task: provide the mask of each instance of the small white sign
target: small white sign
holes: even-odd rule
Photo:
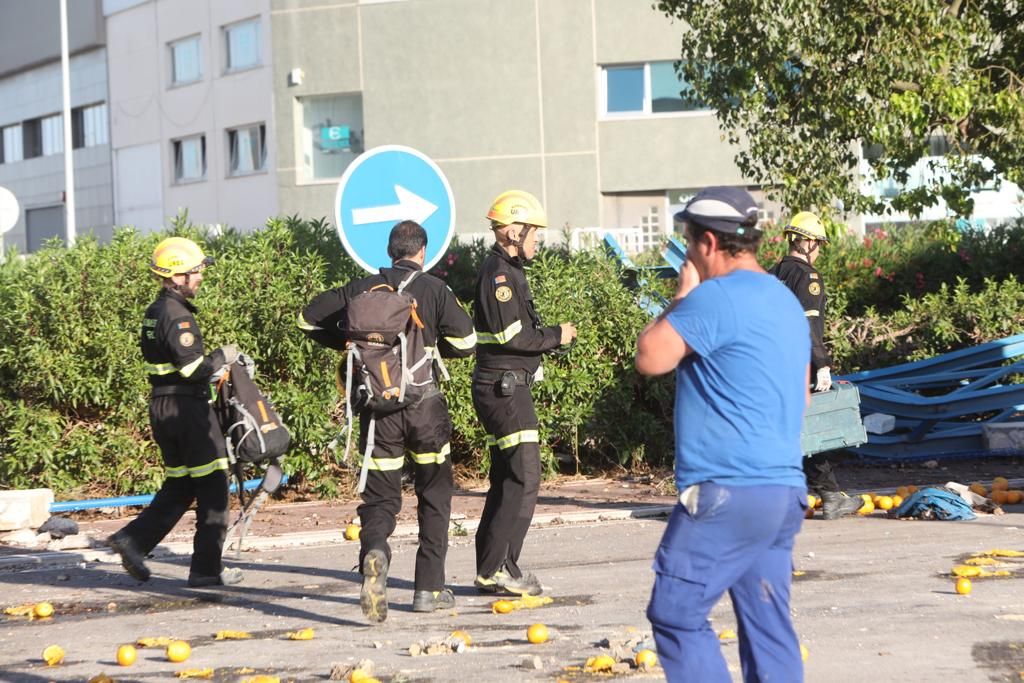
[[[4,187],[0,187],[0,235],[10,230],[17,224],[20,214],[20,206],[14,194]]]

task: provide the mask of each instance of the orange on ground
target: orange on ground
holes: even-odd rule
[[[472,644],[472,640],[470,635],[466,632],[462,630],[454,630],[449,637],[461,639],[467,647]]]
[[[651,668],[657,665],[657,656],[655,652],[649,649],[643,649],[636,654],[635,661],[637,666],[641,668]]]
[[[126,644],[121,646],[117,649],[116,656],[116,660],[119,665],[126,667],[134,664],[137,659],[137,649],[132,645]]]
[[[874,511],[875,507],[873,502],[871,499],[869,494],[862,494],[861,497],[864,502],[863,503],[862,507],[858,510],[858,514],[865,515],[869,514]]]
[[[878,499],[875,503],[879,509],[884,510],[889,510],[893,508],[894,502],[892,497],[883,495],[878,497]]]
[[[186,641],[180,640],[175,640],[168,644],[166,650],[166,657],[170,662],[180,663],[185,661],[191,656],[191,647]]]
[[[918,491],[918,487],[915,485],[910,485],[907,487],[907,493],[908,495],[914,493]]]
[[[498,600],[492,603],[492,612],[495,613],[505,614],[509,613],[515,609],[514,605],[511,601],[505,600]]]
[[[972,583],[969,578],[961,577],[956,580],[955,588],[956,592],[961,595],[969,595],[972,589]]]
[[[817,501],[817,497],[809,493],[807,497],[808,508],[812,509],[816,507]]]
[[[984,485],[979,482],[972,482],[968,487],[969,490],[980,495],[984,497],[988,497],[988,492]]]
[[[1010,490],[1006,491],[1007,497],[1006,503],[1014,505],[1021,503],[1024,498],[1024,492],[1017,490]]]
[[[60,664],[64,660],[65,652],[59,645],[50,645],[43,650],[42,657],[47,666],[55,666]]]
[[[899,495],[893,495],[892,498],[894,508],[898,508],[904,501],[904,497]]]
[[[1001,489],[993,489],[989,497],[990,497],[993,502],[998,505],[1002,505],[1008,503],[1008,491]]]
[[[54,608],[50,602],[41,602],[34,605],[33,610],[33,615],[38,618],[47,618],[53,616],[54,612]]]
[[[895,494],[902,498],[906,498],[909,493],[907,486],[901,486],[896,488]]]
[[[353,668],[349,675],[349,683],[364,683],[372,677],[364,670],[360,668]]]
[[[1000,476],[993,479],[991,486],[992,490],[1007,490],[1009,487],[1009,483],[1007,479]]]
[[[344,537],[348,540],[358,540],[360,535],[360,526],[355,524],[350,524],[345,527],[344,533]]]
[[[527,639],[530,643],[537,644],[543,643],[548,640],[549,635],[548,628],[543,623],[537,623],[530,626],[527,631]]]

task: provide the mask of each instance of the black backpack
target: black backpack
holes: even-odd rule
[[[251,358],[242,354],[217,383],[214,411],[225,437],[230,465],[236,481],[241,508],[239,516],[226,532],[229,538],[238,530],[236,557],[240,556],[244,538],[263,502],[287,480],[280,462],[290,444],[290,433],[270,401],[256,385],[253,379],[255,365]],[[247,495],[245,468],[261,464],[266,465],[262,478],[256,490]],[[228,548],[233,542],[229,540],[224,547]]]

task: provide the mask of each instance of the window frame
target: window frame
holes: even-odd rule
[[[680,111],[658,112],[653,112],[653,95],[652,90],[651,67],[652,63],[673,62],[679,60],[655,60],[642,62],[611,63],[598,65],[598,74],[599,120],[605,121],[612,120],[625,120],[699,117],[714,116],[714,109],[710,108],[693,109]],[[643,67],[643,109],[624,112],[608,112],[608,70],[642,67]]]
[[[267,173],[267,162],[268,152],[266,122],[258,122],[225,128],[227,141],[226,148],[227,159],[226,164],[226,178],[232,178],[245,177]],[[260,142],[260,167],[246,171],[234,171],[232,163],[232,156],[233,138],[240,130],[256,129]]]
[[[170,79],[169,88],[183,87],[197,83],[202,82],[204,77],[202,41],[201,42],[202,33],[191,34],[167,43],[169,58]],[[175,48],[180,45],[194,41],[196,48],[196,56],[197,76],[189,80],[176,80],[175,65]]]
[[[171,175],[174,185],[185,185],[204,182],[207,180],[208,168],[206,138],[205,132],[172,139],[171,142],[172,149],[171,158]],[[202,172],[200,177],[179,177],[178,172],[178,164],[179,146],[186,142],[193,141],[198,141],[200,149],[200,160],[202,167]]]
[[[261,44],[262,37],[261,16],[256,16],[226,24],[221,27],[222,45],[224,51],[223,74],[228,75],[243,72],[263,66],[263,52]],[[231,48],[230,31],[246,25],[254,25],[256,29],[255,42],[255,62],[241,66],[233,66],[231,58]]]
[[[16,163],[24,160],[23,147],[23,131],[21,122],[16,122],[4,126],[0,126],[0,164],[5,164]],[[12,130],[11,134],[12,140],[17,140],[17,145],[9,149],[4,139],[7,135],[7,130]],[[8,159],[8,154],[16,149],[17,151],[17,158]]]

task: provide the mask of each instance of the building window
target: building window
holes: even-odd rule
[[[107,144],[109,141],[107,121],[107,106],[104,102],[94,105],[76,108],[72,110],[72,133],[73,147],[76,149]]]
[[[2,157],[0,157],[0,162],[5,163],[12,163],[23,159],[23,136],[21,124],[7,126],[2,128]]]
[[[678,76],[673,60],[630,65],[603,67],[603,89],[604,93],[603,112],[608,117],[635,116],[708,110],[706,106],[688,96],[684,98],[683,93],[692,93],[692,87]]]
[[[191,83],[201,80],[202,76],[200,44],[200,37],[196,35],[173,42],[169,44],[171,55],[171,77],[172,85],[179,85]]]
[[[173,141],[174,176],[177,183],[193,182],[205,179],[206,171],[206,147],[204,134]]]
[[[224,32],[226,51],[226,60],[225,67],[228,72],[251,68],[260,64],[259,47],[259,19],[252,19],[223,27]]]
[[[363,151],[363,114],[361,93],[300,98],[299,103],[302,109],[303,128],[302,132],[301,169],[303,181],[338,178],[352,161]]]
[[[265,125],[260,124],[228,130],[229,176],[241,176],[265,170],[266,154]]]
[[[41,119],[24,120],[21,126],[22,130],[23,158],[28,159],[38,157],[42,155],[42,130]]]
[[[42,152],[43,156],[60,154],[64,151],[63,126],[63,115],[57,114],[41,118]]]

